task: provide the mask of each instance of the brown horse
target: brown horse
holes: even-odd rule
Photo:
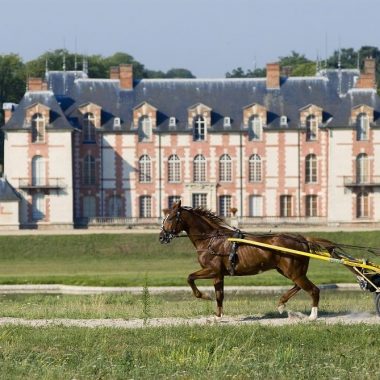
[[[312,299],[312,309],[309,319],[314,321],[318,316],[319,290],[306,276],[309,262],[308,257],[284,253],[265,248],[261,248],[246,244],[239,244],[233,253],[233,244],[227,239],[236,235],[237,230],[229,226],[220,218],[211,212],[202,208],[181,207],[180,200],[168,212],[162,224],[162,229],[160,236],[160,243],[168,243],[182,231],[186,232],[189,238],[197,250],[198,260],[202,268],[188,276],[188,282],[196,298],[211,299],[208,295],[200,291],[195,284],[196,279],[213,279],[216,297],[217,307],[216,316],[221,318],[223,311],[224,287],[224,277],[232,274],[237,276],[254,275],[274,268],[281,274],[293,282],[294,286],[280,298],[278,308],[280,313],[282,313],[288,300],[292,297],[301,289],[307,292]],[[319,245],[328,249],[335,244],[325,240],[309,239],[300,235],[284,234],[272,234],[247,234],[246,238],[272,245],[308,252]],[[235,256],[235,266],[230,260]]]

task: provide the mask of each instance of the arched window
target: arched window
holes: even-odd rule
[[[139,182],[143,183],[147,183],[151,182],[152,179],[151,174],[151,160],[149,156],[148,155],[144,155],[140,157],[139,162]]]
[[[249,120],[249,133],[251,137],[251,140],[258,141],[260,141],[262,138],[262,123],[261,118],[257,115],[253,115]]]
[[[84,159],[83,168],[83,181],[84,185],[95,185],[96,181],[96,179],[95,158],[91,155],[87,155]]]
[[[32,116],[32,142],[35,143],[39,143],[44,142],[45,138],[45,119],[43,115],[39,113],[37,113]]]
[[[250,156],[249,161],[249,182],[261,182],[262,178],[262,167],[261,158],[258,154],[254,154]]]
[[[201,141],[205,140],[206,128],[206,123],[203,117],[199,116],[198,116],[194,118],[193,135],[193,140],[196,141]]]
[[[95,117],[93,113],[86,113],[83,118],[83,141],[88,143],[95,142]]]
[[[358,115],[357,120],[357,126],[356,124],[357,132],[357,139],[358,141],[363,140],[368,140],[369,132],[369,119],[367,115],[368,114],[362,113]]]
[[[174,154],[169,157],[168,162],[168,182],[171,183],[176,183],[180,182],[181,178],[180,167],[180,161],[179,157],[175,154]]]
[[[308,183],[316,183],[317,181],[317,158],[315,154],[310,154],[306,156],[305,163],[305,182]]]
[[[43,157],[39,156],[34,156],[32,159],[32,184],[33,186],[37,186],[44,185],[46,180],[45,175],[45,163]]]
[[[231,182],[232,180],[232,164],[230,156],[227,154],[223,154],[220,159],[219,162],[219,177],[220,181],[227,182]]]
[[[147,218],[151,217],[151,196],[147,196],[143,195],[145,196],[140,196],[139,200],[140,202],[139,207],[140,217],[143,218]]]
[[[120,217],[122,216],[123,202],[121,197],[117,195],[111,195],[108,199],[107,209],[107,213],[109,217]]]
[[[364,192],[360,192],[357,196],[357,200],[356,209],[357,218],[368,218],[369,216],[369,198],[368,193]]]
[[[139,120],[138,132],[139,140],[140,142],[144,142],[151,141],[152,137],[152,123],[150,117],[146,116],[142,116]]]
[[[193,167],[193,181],[196,182],[205,182],[206,180],[206,161],[203,155],[198,155],[194,158]]]
[[[356,161],[356,182],[359,183],[367,183],[369,180],[369,171],[368,158],[367,154],[363,153],[362,153],[357,156]]]
[[[317,126],[318,128],[317,121],[317,117],[316,119],[315,115],[309,115],[306,119],[306,140],[309,141],[313,141],[317,139]]]
[[[83,217],[89,218],[97,216],[96,215],[96,200],[94,196],[84,196],[83,199]]]

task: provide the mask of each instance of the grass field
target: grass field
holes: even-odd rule
[[[146,273],[151,286],[185,285],[188,274],[199,269],[195,251],[187,238],[175,239],[170,245],[159,245],[157,234],[98,234],[96,235],[66,235],[52,236],[48,235],[28,236],[0,236],[0,284],[49,283],[116,286],[143,286]],[[352,282],[356,280],[347,269],[338,265],[311,260],[309,276],[316,284],[343,282]],[[318,233],[318,236],[339,242],[380,247],[380,233],[376,231],[369,232],[350,232]],[[290,283],[274,270],[257,276],[227,278],[226,285],[282,285]],[[199,284],[210,284],[208,280]],[[359,252],[360,257],[364,254]]]

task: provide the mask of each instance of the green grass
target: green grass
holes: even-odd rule
[[[0,236],[0,284],[47,283],[57,283],[79,285],[132,286],[144,286],[145,273],[148,274],[150,285],[164,286],[171,285],[185,285],[188,274],[199,269],[194,248],[187,238],[176,239],[169,245],[159,245],[157,234],[96,234],[92,235],[65,235],[53,236],[49,235],[27,236]],[[347,269],[338,265],[311,260],[309,278],[317,284],[341,282],[353,282],[355,279]],[[355,232],[317,233],[318,236],[339,242],[380,247],[380,234],[376,231],[369,232]],[[275,270],[256,276],[227,278],[226,285],[280,285],[289,284],[288,280],[281,276]],[[211,281],[201,281],[200,284],[209,284]],[[364,252],[357,255],[363,256]]]
[[[0,379],[170,379],[249,379],[373,379],[380,378],[378,337],[380,333],[380,325],[330,326],[312,324],[281,327],[252,326],[221,326],[150,328],[133,330],[123,329],[96,329],[53,327],[38,329],[23,327],[0,327]]]

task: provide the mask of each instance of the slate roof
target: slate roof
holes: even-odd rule
[[[5,178],[0,178],[0,201],[18,201],[22,198],[21,197]]]
[[[348,126],[352,106],[366,104],[376,109],[374,126],[380,126],[379,114],[380,110],[380,100],[375,90],[360,90],[352,88],[359,74],[359,70],[325,70],[312,77],[296,77],[282,78],[280,89],[266,89],[266,78],[220,79],[145,79],[135,81],[133,90],[120,89],[118,80],[104,79],[89,79],[83,72],[49,72],[47,78],[50,91],[26,94],[6,127],[11,128],[21,122],[25,106],[38,100],[50,107],[55,116],[53,120],[54,128],[67,128],[71,126],[80,129],[78,107],[85,103],[92,102],[102,107],[102,130],[113,131],[113,119],[118,116],[121,120],[121,132],[136,132],[133,122],[133,109],[145,101],[157,109],[157,132],[175,132],[191,133],[188,123],[188,108],[199,102],[211,108],[212,124],[208,132],[238,131],[242,128],[243,118],[243,108],[253,103],[257,103],[267,108],[267,130],[283,128],[288,129],[299,128],[299,110],[311,103],[323,109],[323,123],[329,122],[329,126]],[[231,127],[223,127],[223,117],[231,117]],[[288,123],[285,127],[280,125],[280,116],[287,116]],[[176,117],[176,127],[169,127],[169,117]]]

